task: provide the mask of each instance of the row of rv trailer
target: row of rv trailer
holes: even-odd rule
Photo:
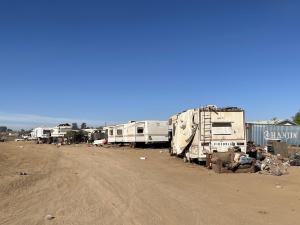
[[[240,147],[242,151],[246,151],[246,142],[245,119],[244,110],[235,107],[219,108],[211,105],[195,109],[191,109],[174,115],[167,121],[131,121],[125,124],[116,125],[104,127],[103,131],[106,136],[107,142],[111,144],[128,144],[134,147],[140,144],[166,144],[170,145],[170,154],[185,156],[184,157],[189,160],[196,159],[201,161],[205,159],[207,154],[214,152],[224,152],[231,148],[236,146]],[[51,141],[58,138],[63,138],[67,131],[71,130],[70,124],[61,124],[53,128],[37,128],[32,131],[31,135],[33,139],[44,142],[51,138]]]
[[[206,155],[213,152],[224,152],[233,147],[239,147],[242,151],[246,152],[246,142],[245,119],[244,110],[235,107],[221,108],[214,106],[207,106],[201,108],[188,110],[174,115],[167,121],[130,121],[129,123],[105,127],[107,131],[108,143],[116,143],[118,144],[127,143],[133,146],[140,144],[159,144],[170,143],[170,154],[183,156],[188,160],[196,159],[202,161],[206,159]]]
[[[31,135],[30,135],[32,140],[36,140],[38,144],[39,143],[42,143],[55,141],[64,137],[67,133],[67,132],[72,130],[72,129],[71,125],[67,124],[59,124],[58,126],[50,128],[51,127],[39,127],[32,130]]]

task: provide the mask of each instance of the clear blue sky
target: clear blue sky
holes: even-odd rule
[[[274,117],[289,118],[300,109],[300,1],[269,0],[237,1],[210,0],[204,1],[171,1],[115,0],[106,1],[46,0],[28,1],[1,0],[0,5],[0,65],[1,91],[0,124],[16,127],[59,122],[60,118],[69,121],[88,121],[88,123],[117,122],[142,119],[166,119],[171,115],[185,109],[207,104],[215,104],[221,106],[237,106],[245,108],[248,120],[267,119]]]

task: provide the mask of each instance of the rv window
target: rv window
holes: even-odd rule
[[[51,133],[50,130],[43,130],[43,134],[50,134]]]
[[[113,129],[110,130],[110,135],[113,135]]]
[[[117,130],[117,135],[122,135],[122,130],[120,129]]]
[[[232,124],[229,122],[214,122],[216,123],[212,123],[212,134],[215,135],[232,135]]]
[[[217,123],[212,123],[212,127],[230,127],[233,125],[229,122],[215,122]]]
[[[142,127],[138,127],[137,129],[137,133],[143,133],[143,128]]]

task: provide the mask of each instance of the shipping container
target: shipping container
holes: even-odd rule
[[[290,145],[300,145],[300,126],[292,126],[278,125],[274,125],[247,123],[246,127],[247,135],[247,141],[253,141],[256,145],[265,146],[266,146],[268,141],[276,141],[285,142],[289,144]]]

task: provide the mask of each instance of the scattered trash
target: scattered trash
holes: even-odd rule
[[[291,166],[300,166],[300,154],[298,153],[294,153],[289,156],[289,161]]]
[[[146,160],[148,158],[146,157],[140,157],[140,160]]]
[[[61,145],[63,144],[59,143],[57,144],[57,148],[61,147]]]
[[[53,215],[49,214],[48,215],[47,214],[45,218],[48,220],[51,220],[55,218]]]
[[[103,139],[99,140],[95,140],[93,143],[93,145],[100,146],[107,144],[107,140],[106,139]]]
[[[161,151],[158,152],[163,153],[162,149]]]
[[[16,146],[19,148],[24,148],[24,146]]]
[[[283,187],[280,185],[276,185],[277,190],[278,189],[281,189]]]
[[[17,138],[16,137],[15,142],[23,141],[25,140],[21,138]]]
[[[25,172],[20,172],[19,175],[29,175]]]
[[[262,210],[258,211],[259,214],[267,214],[269,212]]]
[[[287,170],[290,165],[289,166],[289,162],[283,162],[283,161],[282,157],[277,155],[272,155],[270,154],[266,156],[266,158],[262,161],[261,162],[260,169],[261,169],[260,173],[263,174],[279,176],[283,175],[288,173]]]

